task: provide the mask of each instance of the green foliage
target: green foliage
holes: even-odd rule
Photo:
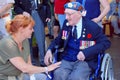
[[[32,45],[33,47],[37,46],[37,44],[35,36],[33,36],[32,41]]]

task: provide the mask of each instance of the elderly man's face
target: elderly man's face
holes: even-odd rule
[[[77,24],[81,17],[81,16],[80,12],[76,11],[77,10],[67,9],[66,7],[65,12],[66,18],[68,21],[69,25],[73,26]]]

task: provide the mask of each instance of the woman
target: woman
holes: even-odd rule
[[[25,73],[30,75],[34,74],[35,76],[43,72],[49,73],[47,72],[50,71],[51,71],[57,68],[58,68],[61,63],[61,62],[56,63],[51,65],[47,67],[41,67],[33,66],[31,63],[30,52],[28,38],[31,38],[31,35],[34,30],[33,31],[34,22],[32,18],[30,17],[25,16],[20,14],[21,15],[16,15],[13,20],[11,20],[8,24],[7,22],[6,28],[10,35],[11,36],[8,36],[4,38],[0,41],[0,80],[2,79],[3,80],[16,80],[20,77],[21,73]],[[40,77],[39,80],[46,80],[44,79],[40,79],[41,77],[42,76],[37,76]]]
[[[103,16],[104,18],[109,11],[110,10],[110,6],[108,0],[76,0],[76,1],[81,3],[84,7],[86,11],[86,17],[91,20],[97,23],[101,26],[102,26],[101,20],[103,19]],[[100,4],[103,8],[102,12],[100,9],[100,8]]]

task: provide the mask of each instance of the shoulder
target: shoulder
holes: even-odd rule
[[[86,30],[93,31],[95,32],[100,30],[101,32],[102,29],[98,24],[86,18],[83,18],[83,25],[86,25],[84,26],[88,29]]]
[[[7,48],[13,48],[14,46],[14,49],[16,45],[13,39],[9,36],[5,37],[4,38],[0,40],[0,49],[7,49],[5,48],[9,49]]]

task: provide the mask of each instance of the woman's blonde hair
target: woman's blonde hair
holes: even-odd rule
[[[28,26],[28,25],[32,25],[30,26],[33,27],[35,23],[31,16],[28,16],[30,17],[20,14],[18,15],[16,15],[11,21],[7,22],[6,27],[7,30],[9,34],[12,34],[17,32],[20,27],[23,27],[24,28]]]

